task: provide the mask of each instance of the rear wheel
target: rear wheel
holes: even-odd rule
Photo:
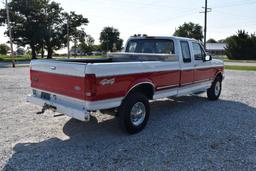
[[[127,96],[120,107],[118,112],[119,122],[122,129],[131,134],[135,134],[143,130],[145,127],[148,121],[150,112],[150,108],[148,99],[141,93],[137,92],[134,92]]]
[[[222,88],[222,79],[219,77],[217,77],[213,83],[210,89],[207,90],[207,95],[209,100],[218,100],[221,94]]]

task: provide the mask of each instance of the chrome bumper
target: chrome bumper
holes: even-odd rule
[[[38,97],[34,95],[30,95],[28,96],[27,97],[27,102],[29,102],[36,105],[44,107],[45,106],[50,106],[56,109],[55,110],[55,111],[66,115],[70,117],[74,118],[81,121],[89,121],[90,119],[90,114],[83,106],[79,105],[68,105],[68,103],[63,103],[53,100],[46,100]]]

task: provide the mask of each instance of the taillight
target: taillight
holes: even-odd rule
[[[96,94],[96,75],[94,74],[86,74],[85,77],[85,96],[90,97],[95,96]]]

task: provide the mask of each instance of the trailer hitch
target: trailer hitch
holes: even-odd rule
[[[54,112],[56,111],[56,107],[46,104],[43,105],[45,106],[43,106],[41,111],[36,113],[36,114],[40,115],[45,113],[46,110],[50,110]]]

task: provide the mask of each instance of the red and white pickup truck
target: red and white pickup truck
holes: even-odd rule
[[[112,111],[116,112],[119,118],[121,127],[131,134],[139,132],[146,126],[150,113],[150,108],[149,101],[162,98],[188,95],[197,93],[206,92],[210,100],[217,100],[221,94],[222,84],[224,77],[224,65],[222,61],[213,59],[205,51],[199,42],[193,39],[174,37],[140,37],[138,38],[130,38],[127,43],[124,52],[110,54],[108,58],[94,59],[44,60],[33,60],[31,63],[30,75],[33,94],[28,96],[28,101],[41,106],[45,109],[51,109],[82,121],[89,121],[91,112],[98,111]]]

